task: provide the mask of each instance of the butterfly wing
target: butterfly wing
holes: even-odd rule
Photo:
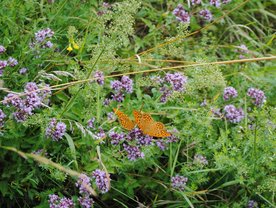
[[[134,128],[135,126],[135,122],[133,121],[125,114],[118,109],[114,108],[113,110],[114,112],[117,116],[122,127],[128,130],[130,130]]]
[[[150,133],[149,131],[149,134],[150,136],[159,137],[161,138],[171,136],[171,133],[167,132],[167,131],[164,124],[160,122],[155,122],[155,123],[152,128],[151,131]]]

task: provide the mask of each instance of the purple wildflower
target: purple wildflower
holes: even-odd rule
[[[190,17],[188,13],[189,12],[186,12],[181,4],[179,4],[173,11],[173,13],[176,17],[177,20],[183,23],[190,23]]]
[[[253,200],[249,200],[247,206],[247,208],[258,208],[258,203],[257,202]]]
[[[166,145],[164,141],[160,140],[156,140],[155,143],[157,147],[159,147],[160,150],[164,151],[166,149]]]
[[[33,109],[40,107],[42,103],[42,100],[41,99],[36,92],[31,92],[26,95],[26,100],[25,105],[28,107],[35,108]]]
[[[7,106],[11,105],[17,108],[21,108],[23,106],[23,102],[19,95],[13,94],[14,93],[9,93],[8,95],[4,97],[3,104]]]
[[[144,136],[142,131],[138,128],[134,128],[130,131],[129,132],[127,136],[127,140],[130,141],[136,140],[141,137]]]
[[[92,178],[94,178],[96,183],[96,187],[97,186],[101,193],[105,193],[109,191],[109,174],[104,171],[97,169],[92,173]]]
[[[93,129],[95,128],[95,118],[93,117],[87,121],[87,127]]]
[[[99,85],[103,85],[104,83],[104,76],[103,72],[99,71],[96,71],[94,74],[94,78],[97,82]]]
[[[53,118],[48,125],[47,129],[46,130],[46,136],[52,138],[53,141],[57,141],[61,139],[64,135],[66,131],[66,127],[65,123],[61,122],[56,122],[58,121],[54,118]]]
[[[143,136],[136,138],[137,142],[137,145],[140,146],[148,146],[152,144],[153,139],[154,138],[148,135],[143,135]]]
[[[103,129],[101,128],[99,128],[99,133],[98,131],[97,136],[100,138],[98,139],[103,139],[107,136],[106,135]]]
[[[40,85],[41,89],[38,93],[39,93],[39,97],[40,96],[42,100],[51,96],[52,92],[51,88],[49,84],[44,84],[46,85]]]
[[[38,150],[31,152],[34,154],[39,155],[43,155],[47,156],[49,154],[43,149],[38,149]]]
[[[184,76],[180,73],[177,72],[173,74],[169,73],[167,73],[165,77],[165,80],[171,84],[173,88],[174,91],[182,91],[184,90],[184,86],[187,82],[187,77]]]
[[[171,180],[171,184],[173,188],[178,189],[183,191],[185,187],[188,180],[188,178],[183,176],[175,175],[177,176],[172,177]]]
[[[226,105],[224,109],[225,113],[225,115],[226,119],[232,123],[237,123],[241,121],[244,117],[244,113],[242,109],[243,108],[238,109],[233,105]]]
[[[161,89],[160,87],[160,91],[162,94],[160,100],[160,102],[165,103],[166,103],[168,99],[172,94],[174,92],[166,87],[162,87]]]
[[[26,68],[21,68],[19,71],[19,72],[21,75],[26,74],[26,72],[29,70]]]
[[[58,208],[74,208],[74,205],[73,200],[65,197],[61,198],[59,203]]]
[[[114,145],[118,145],[122,140],[123,142],[126,136],[124,133],[117,133],[113,131],[112,130],[109,134],[109,136],[111,139],[111,144]]]
[[[122,102],[124,99],[124,94],[120,92],[117,93],[111,96],[113,98],[111,99],[118,102]]]
[[[86,195],[79,197],[78,200],[81,206],[81,207],[86,208],[91,208],[94,203],[94,200],[93,199],[88,196],[90,195]]]
[[[153,76],[150,78],[154,83],[161,84],[164,82],[164,79],[159,76]]]
[[[112,100],[108,98],[106,98],[103,102],[104,107],[105,106],[108,106]]]
[[[14,66],[18,65],[18,61],[14,58],[10,57],[8,59],[8,64],[10,67],[14,67]]]
[[[35,38],[36,42],[40,43],[44,42],[46,38],[53,38],[51,37],[55,34],[54,33],[50,28],[48,28],[40,30],[35,33]]]
[[[8,66],[8,62],[4,60],[0,60],[0,69],[3,69]]]
[[[32,82],[28,82],[25,86],[25,92],[28,92],[26,93],[38,90],[38,85],[37,87],[36,83]]]
[[[43,48],[52,48],[53,47],[53,43],[51,41],[47,41],[42,47]]]
[[[208,165],[208,160],[207,160],[205,156],[204,158],[204,156],[200,154],[196,154],[195,156],[194,154],[194,161],[193,162],[197,164],[206,165]]]
[[[16,121],[18,122],[22,122],[26,120],[31,114],[32,116],[32,112],[33,108],[31,107],[27,107],[25,106],[19,109],[17,109],[17,111],[13,113],[13,115]]]
[[[235,88],[234,88],[230,86],[231,87],[227,87],[224,89],[224,93],[223,98],[225,100],[229,100],[230,98],[234,98],[238,96],[238,94]]]
[[[2,110],[0,108],[0,127],[3,127],[4,123],[4,120],[6,116]]]
[[[140,149],[136,146],[132,146],[125,144],[123,144],[124,149],[127,153],[127,156],[129,160],[133,161],[139,158],[144,158],[144,153],[140,151]]]
[[[213,17],[211,12],[207,9],[204,9],[199,12],[200,17],[204,19],[205,20],[210,22],[211,21]]]
[[[4,53],[6,50],[6,48],[2,45],[0,45],[0,54]]]
[[[221,109],[213,108],[211,108],[211,111],[215,117],[222,117]]]
[[[239,48],[234,51],[240,54],[239,58],[240,56],[241,60],[243,58],[245,58],[244,54],[248,54],[249,52],[249,51],[246,45],[243,44],[241,45],[236,48]]]
[[[49,205],[49,207],[52,208],[72,208],[74,207],[74,203],[73,203],[72,199],[71,199],[64,197],[60,198],[59,196],[54,194],[50,194],[49,197],[49,201],[48,199]]]
[[[201,4],[201,0],[191,0],[192,5]]]
[[[48,201],[50,205],[50,208],[56,208],[59,202],[59,198],[60,199],[58,195],[54,194],[50,194],[49,197],[49,201]]]
[[[111,83],[111,88],[116,91],[118,92],[119,91],[122,89],[122,83],[120,81],[116,80],[115,81],[111,81],[110,85]]]
[[[221,0],[210,0],[210,5],[212,5],[216,7],[220,7],[221,2],[219,1]]]
[[[85,174],[81,174],[78,179],[77,183],[75,184],[77,188],[78,186],[79,190],[79,193],[82,194],[88,195],[90,194],[88,190],[87,191],[87,187],[91,187],[90,178]]]
[[[133,91],[133,83],[132,79],[131,79],[127,76],[123,75],[125,76],[122,76],[121,80],[122,86],[125,90],[127,93],[132,93]]]
[[[205,99],[204,98],[203,102],[201,102],[200,106],[203,107],[207,106],[207,100]]]
[[[107,112],[107,119],[110,121],[116,120],[116,117],[114,113],[113,112],[109,112],[108,114]]]
[[[266,97],[263,91],[255,88],[249,88],[247,92],[247,95],[253,99],[253,101],[251,101],[255,104],[254,105],[258,106],[262,106],[265,101],[266,101]]]

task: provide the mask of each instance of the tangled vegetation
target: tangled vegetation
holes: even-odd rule
[[[49,207],[53,208],[90,207],[252,207],[275,207],[275,179],[276,95],[275,40],[275,6],[274,1],[242,0],[225,0],[151,1],[129,0],[104,2],[88,0],[43,0],[39,1],[1,0],[0,17],[0,85],[1,89],[0,124],[0,207]]]

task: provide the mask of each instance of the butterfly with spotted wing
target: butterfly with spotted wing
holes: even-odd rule
[[[146,113],[142,113],[138,111],[134,110],[133,113],[135,120],[136,121],[131,120],[128,116],[119,110],[115,108],[113,110],[118,117],[119,121],[123,128],[130,130],[134,128],[137,125],[142,132],[147,135],[155,137],[159,137],[161,138],[171,136],[171,135],[166,129],[164,124],[163,123],[154,121],[150,114]]]

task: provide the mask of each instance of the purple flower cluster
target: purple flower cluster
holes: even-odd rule
[[[40,30],[35,33],[35,38],[34,42],[32,42],[30,43],[30,47],[33,48],[37,46],[41,47],[42,48],[51,48],[53,47],[53,43],[49,40],[53,37],[54,33],[50,28],[48,28]]]
[[[265,101],[266,101],[266,97],[263,91],[255,88],[249,88],[247,92],[247,95],[253,99],[253,101],[251,101],[255,104],[254,105],[258,106],[262,106]]]
[[[103,139],[107,136],[106,135],[103,129],[101,128],[99,128],[99,130],[97,134],[98,139]]]
[[[186,184],[188,180],[188,178],[183,176],[175,175],[177,176],[172,177],[171,180],[171,184],[173,188],[178,189],[183,191],[185,188]]]
[[[113,121],[116,120],[116,117],[114,113],[113,112],[109,112],[108,114],[107,112],[107,118],[109,121]]]
[[[38,150],[31,152],[34,154],[39,155],[43,155],[47,156],[49,154],[42,149],[38,149]]]
[[[87,127],[93,129],[95,128],[95,118],[93,117],[87,121]]]
[[[184,90],[184,86],[187,82],[187,78],[180,73],[177,72],[173,74],[169,73],[167,73],[165,77],[165,81],[166,81],[172,85],[174,91],[179,91],[179,92]]]
[[[258,203],[257,202],[253,200],[249,200],[247,206],[247,208],[258,208]]]
[[[0,128],[3,127],[4,123],[4,120],[6,116],[2,110],[0,108]]]
[[[6,48],[2,45],[0,45],[0,54],[4,53],[6,50]]]
[[[164,85],[160,88],[160,92],[162,93],[160,100],[160,101],[164,103],[167,102],[168,98],[172,95],[174,91],[181,92],[185,90],[185,85],[187,82],[187,77],[183,76],[181,73],[175,72],[177,73],[167,73],[163,81],[162,79],[159,83],[163,84]]]
[[[249,51],[246,45],[242,44],[243,45],[238,46],[238,49],[234,51],[240,54],[239,57],[241,59],[245,58],[245,54],[248,54],[249,52]]]
[[[204,165],[208,165],[208,160],[204,156],[200,154],[196,154],[195,156],[194,154],[194,163],[197,164]]]
[[[109,134],[109,136],[111,139],[111,143],[112,145],[116,145],[120,144],[120,142],[124,141],[124,140],[126,137],[127,136],[123,133],[117,133],[113,131],[112,130]]]
[[[61,139],[64,135],[66,131],[66,127],[65,123],[61,122],[56,122],[58,121],[54,118],[53,118],[48,125],[47,129],[46,130],[46,136],[52,138],[53,141],[57,141]]]
[[[59,196],[54,194],[50,194],[49,196],[49,200],[48,200],[50,208],[73,208],[74,206],[73,200],[65,197],[60,198]]]
[[[205,20],[210,22],[211,21],[213,17],[211,12],[207,9],[204,9],[199,12],[199,16]]]
[[[94,200],[87,195],[83,195],[85,196],[81,196],[78,198],[79,204],[80,202],[81,207],[86,208],[91,208],[94,203]]]
[[[91,187],[90,177],[89,177],[85,174],[81,174],[76,184],[74,185],[79,188],[79,192],[81,195],[78,199],[79,202],[82,207],[86,208],[90,208],[94,202],[92,198],[90,198],[90,193],[87,189],[87,187]]]
[[[192,5],[197,5],[201,4],[201,0],[191,0]]]
[[[26,68],[22,68],[18,71],[20,72],[18,73],[22,75],[27,73],[28,69]]]
[[[4,105],[9,106],[13,106],[17,109],[16,110],[13,114],[18,123],[26,120],[30,115],[32,115],[34,110],[40,107],[41,107],[43,100],[48,97],[51,93],[51,90],[43,90],[38,93],[38,87],[35,82],[30,82],[26,84],[24,91],[25,92],[24,96],[20,96],[16,94],[12,93],[10,93],[4,98],[3,103]]]
[[[173,14],[174,14],[177,20],[183,23],[190,23],[190,18],[189,13],[185,11],[184,7],[180,4],[178,4],[178,6],[173,10]]]
[[[164,151],[166,148],[166,144],[178,141],[178,138],[174,135],[171,136],[166,139],[166,141],[160,140],[154,140],[153,137],[152,137],[148,135],[144,135],[142,131],[138,128],[134,128],[126,134],[122,133],[119,133],[112,131],[108,134],[111,139],[111,143],[112,145],[116,145],[123,144],[123,148],[127,155],[128,159],[133,161],[143,157],[145,156],[141,149],[143,147],[149,146],[154,144],[162,150]]]
[[[94,74],[94,78],[99,85],[103,85],[104,83],[104,73],[100,71],[96,71]]]
[[[94,178],[96,183],[96,185],[100,191],[101,193],[105,193],[108,192],[110,187],[109,182],[109,174],[104,171],[97,169],[92,173],[92,178]]]
[[[88,195],[90,194],[88,190],[87,191],[87,187],[91,187],[90,178],[85,174],[81,174],[79,178],[78,179],[77,183],[75,184],[77,188],[78,186],[79,190],[79,193],[82,194],[88,194]]]
[[[220,0],[210,0],[210,5],[212,5],[216,7],[220,7],[221,3]]]
[[[128,159],[133,161],[134,160],[138,159],[139,158],[144,158],[144,153],[140,151],[142,150],[139,149],[139,147],[125,144],[123,144],[124,149],[127,153],[127,155]]]
[[[8,66],[13,67],[19,64],[18,63],[18,62],[15,58],[9,57],[7,61],[5,60],[0,60],[0,76],[4,75],[3,74],[3,70]]]
[[[244,113],[242,109],[242,108],[237,109],[234,105],[226,105],[224,109],[225,113],[225,117],[229,122],[234,123],[239,123],[244,117]]]
[[[224,90],[223,99],[225,100],[229,100],[230,98],[234,98],[238,96],[238,94],[235,88],[234,88],[230,86],[231,87],[226,87]]]
[[[112,89],[115,91],[115,94],[112,95],[112,100],[119,102],[122,102],[124,99],[124,93],[132,93],[133,91],[133,83],[132,79],[131,79],[127,76],[122,76],[121,81],[117,80],[113,81],[112,80],[110,84]]]
[[[14,58],[10,57],[8,59],[8,64],[10,67],[14,67],[14,66],[18,65],[18,61]]]

